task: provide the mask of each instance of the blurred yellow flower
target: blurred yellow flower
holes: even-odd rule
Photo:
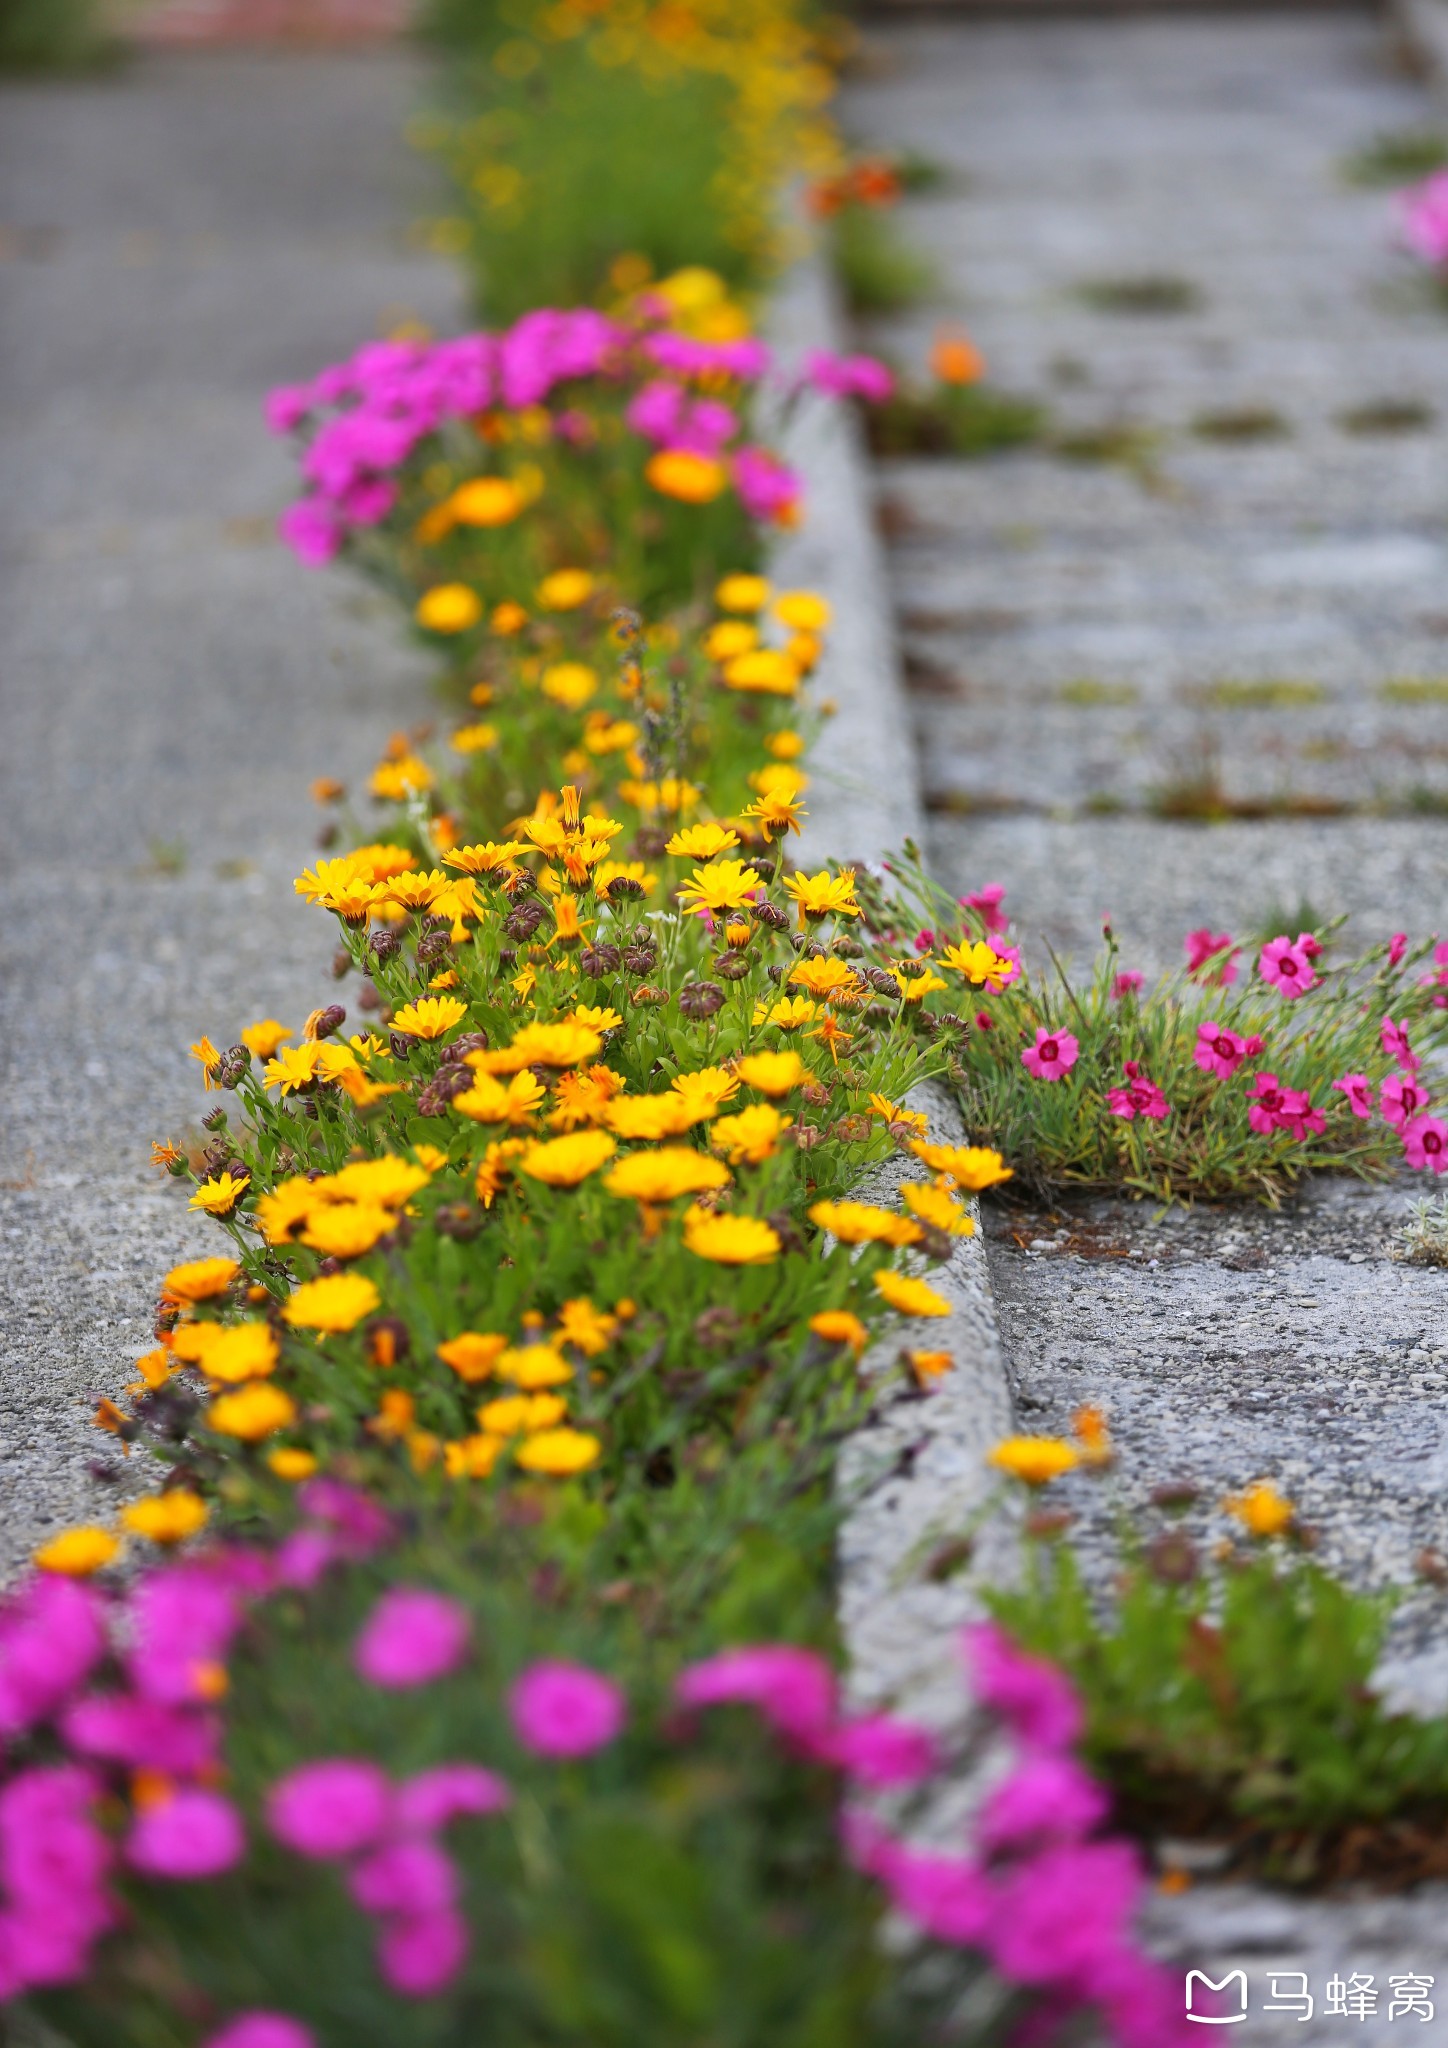
[[[543,1431],[526,1439],[515,1455],[515,1464],[525,1471],[550,1476],[571,1476],[590,1468],[601,1456],[601,1445],[598,1438],[588,1433],[569,1428],[557,1428]]]
[[[659,449],[646,463],[644,473],[646,482],[661,494],[681,502],[696,505],[707,504],[718,498],[728,484],[728,471],[720,461],[681,448]]]
[[[509,1347],[499,1354],[495,1367],[497,1377],[528,1391],[538,1390],[571,1382],[575,1376],[572,1369],[551,1343],[540,1342],[516,1347]]]
[[[483,527],[496,527],[510,523],[523,509],[524,499],[516,484],[507,478],[488,476],[474,479],[460,486],[447,503],[452,516],[459,524]]]
[[[191,1303],[212,1298],[226,1291],[242,1270],[237,1261],[222,1256],[185,1263],[172,1269],[166,1275],[161,1285],[160,1294],[163,1301]]]
[[[109,1531],[97,1525],[85,1525],[66,1530],[34,1551],[32,1560],[41,1570],[60,1575],[75,1577],[88,1576],[111,1563],[121,1549],[119,1539]]]
[[[198,1532],[207,1522],[209,1511],[207,1505],[197,1494],[185,1488],[177,1487],[130,1504],[121,1510],[121,1520],[128,1529],[158,1544],[167,1545],[177,1543]]]
[[[273,1019],[266,1019],[243,1028],[240,1034],[240,1041],[258,1058],[264,1060],[269,1059],[283,1042],[293,1036],[292,1030]]]
[[[553,572],[544,578],[537,588],[537,602],[543,610],[564,611],[575,609],[587,601],[595,590],[595,579],[590,572],[577,568],[565,568]]]
[[[831,624],[832,613],[830,603],[817,593],[804,590],[781,592],[775,600],[772,608],[775,615],[782,623],[793,630],[818,634]]]
[[[914,1316],[948,1316],[952,1311],[952,1304],[922,1280],[887,1269],[873,1275],[873,1285],[888,1304],[902,1314]]]
[[[616,1150],[615,1140],[604,1130],[586,1129],[556,1138],[531,1143],[518,1160],[518,1171],[556,1188],[574,1187],[598,1169]]]
[[[808,1326],[811,1332],[826,1342],[833,1344],[848,1344],[858,1357],[869,1345],[869,1331],[859,1317],[846,1310],[820,1311],[809,1318]]]
[[[692,1253],[716,1263],[739,1266],[769,1263],[779,1256],[781,1245],[779,1235],[767,1222],[753,1217],[707,1211],[696,1207],[686,1212],[684,1223],[684,1245]]]
[[[786,1094],[809,1078],[809,1071],[796,1053],[790,1050],[764,1051],[745,1056],[738,1061],[735,1070],[740,1081],[764,1094],[772,1097]]]
[[[1292,1503],[1268,1481],[1258,1481],[1238,1496],[1228,1497],[1222,1505],[1252,1536],[1268,1538],[1283,1534],[1294,1522],[1296,1511]]]
[[[361,1320],[379,1309],[381,1297],[375,1284],[365,1276],[353,1272],[326,1276],[304,1283],[286,1300],[281,1312],[283,1320],[293,1327],[314,1329],[326,1333],[348,1332]]]
[[[488,751],[496,746],[499,735],[498,726],[485,722],[475,722],[456,729],[451,735],[450,744],[453,750],[466,755]]]
[[[208,1427],[216,1433],[235,1437],[245,1442],[257,1442],[294,1422],[297,1414],[295,1403],[285,1392],[266,1381],[257,1381],[214,1401],[204,1418]]]
[[[893,1211],[858,1202],[846,1200],[817,1202],[807,1211],[812,1222],[845,1244],[882,1243],[900,1247],[917,1242],[923,1234],[920,1225]]]
[[[728,688],[746,694],[763,694],[793,697],[798,691],[802,676],[799,667],[788,653],[776,649],[761,648],[734,656],[724,664],[723,679]]]
[[[789,1127],[792,1120],[767,1103],[756,1103],[733,1115],[717,1119],[710,1133],[710,1144],[723,1152],[732,1165],[761,1163],[776,1152],[782,1133]]]
[[[466,1331],[437,1345],[437,1356],[466,1382],[475,1382],[492,1376],[498,1359],[508,1347],[508,1339],[500,1334]]]
[[[1037,1436],[1013,1436],[997,1444],[989,1454],[989,1463],[1032,1487],[1042,1485],[1074,1469],[1081,1462],[1077,1449],[1063,1439]]]
[[[555,1427],[566,1415],[566,1402],[562,1397],[546,1392],[501,1397],[483,1405],[477,1410],[477,1421],[486,1433],[502,1437],[509,1437]]]
[[[759,611],[768,603],[771,595],[771,585],[763,576],[745,574],[732,574],[724,578],[717,586],[714,594],[716,603],[722,610],[747,613]]]
[[[268,1454],[266,1462],[274,1475],[288,1483],[297,1483],[314,1475],[318,1468],[318,1460],[314,1454],[303,1449],[291,1447],[279,1447]]]
[[[731,1177],[724,1163],[690,1147],[668,1145],[655,1150],[635,1152],[620,1159],[607,1174],[602,1185],[612,1194],[645,1203],[664,1203],[686,1194],[692,1195],[728,1185]]]
[[[954,1236],[964,1237],[974,1234],[975,1224],[967,1210],[944,1189],[928,1183],[904,1182],[900,1189],[901,1199],[912,1214],[923,1223]]]
[[[573,710],[581,709],[598,691],[598,678],[596,672],[586,664],[571,661],[554,664],[545,669],[541,678],[540,687],[544,695],[565,708]]]
[[[205,1324],[196,1326],[197,1333],[206,1332],[205,1340],[198,1348],[197,1361],[209,1380],[217,1383],[230,1384],[266,1377],[274,1371],[279,1355],[277,1340],[271,1328],[265,1322],[249,1321],[234,1325]]]
[[[423,594],[416,606],[415,617],[418,624],[427,630],[443,634],[454,634],[471,629],[482,617],[482,604],[476,593],[467,585],[459,583],[436,585]]]
[[[928,1169],[949,1179],[958,1187],[969,1192],[979,1192],[1013,1177],[1013,1170],[1006,1166],[999,1153],[989,1148],[968,1146],[958,1147],[931,1143],[923,1139],[911,1140],[910,1149]]]
[[[394,1213],[376,1204],[342,1202],[323,1204],[314,1210],[302,1234],[302,1243],[326,1256],[344,1260],[359,1257],[372,1250],[381,1238],[396,1228],[398,1219]]]

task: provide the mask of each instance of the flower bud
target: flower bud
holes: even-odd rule
[[[630,1001],[633,1005],[646,1007],[664,1005],[668,1000],[667,991],[643,982],[631,992]]]
[[[206,1114],[201,1120],[204,1128],[210,1131],[216,1131],[224,1128],[227,1122],[227,1113],[224,1107],[218,1106]]]
[[[396,956],[401,947],[401,938],[394,929],[385,928],[374,933],[368,943],[368,950],[379,963],[385,962]]]
[[[607,943],[585,947],[581,950],[578,959],[580,973],[591,979],[602,979],[617,972],[621,966],[622,955],[619,948]]]
[[[712,971],[719,979],[732,982],[746,978],[750,972],[752,963],[750,959],[739,953],[731,952],[715,957],[712,963]]]
[[[646,892],[644,884],[632,876],[620,875],[614,877],[608,884],[604,893],[610,902],[614,902],[642,898]]]
[[[331,964],[331,973],[334,980],[342,980],[351,970],[353,963],[350,955],[344,948],[334,953]]]
[[[776,931],[788,931],[790,922],[788,913],[781,907],[767,900],[751,905],[751,913],[758,923]]]
[[[724,991],[712,982],[703,981],[689,984],[679,991],[677,1001],[680,1012],[691,1021],[700,1021],[715,1015],[723,1006],[725,1000]]]
[[[313,1012],[306,1021],[303,1033],[304,1040],[320,1041],[335,1034],[346,1020],[346,1010],[342,1005],[332,1004]]]

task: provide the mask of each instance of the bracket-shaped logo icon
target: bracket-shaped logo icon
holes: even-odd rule
[[[1188,1972],[1185,1982],[1185,2015],[1188,2021],[1199,2024],[1216,2025],[1240,2024],[1248,2017],[1248,1981],[1245,1971],[1240,1969],[1229,1972],[1219,1981],[1213,1980],[1203,1971],[1195,1969]],[[1196,2009],[1206,1994],[1210,1994],[1213,2004],[1220,2000],[1223,2009],[1209,2011]],[[1231,2004],[1234,1996],[1237,2009],[1227,2009]]]

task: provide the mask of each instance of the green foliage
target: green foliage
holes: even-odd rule
[[[1039,441],[1046,426],[1046,410],[1036,401],[995,390],[983,384],[937,384],[922,392],[901,381],[889,400],[869,412],[868,429],[872,450],[882,456],[925,455],[976,458]]]
[[[1448,135],[1433,130],[1405,130],[1378,136],[1370,143],[1344,160],[1341,173],[1349,183],[1364,187],[1405,186],[1425,177],[1448,164]]]
[[[859,316],[903,311],[928,296],[936,281],[932,265],[903,239],[893,220],[877,208],[853,204],[844,207],[833,222],[832,252],[840,286],[849,310]]]
[[[1094,311],[1131,316],[1160,316],[1185,314],[1199,309],[1202,303],[1201,291],[1191,280],[1166,274],[1144,274],[1086,280],[1076,288],[1076,295]]]
[[[1205,1575],[1185,1534],[1170,1530],[1148,1545],[1134,1539],[1105,1611],[1087,1588],[1069,1544],[1033,1543],[1024,1586],[988,1596],[994,1613],[1022,1643],[1060,1664],[1080,1691],[1087,1714],[1086,1756],[1118,1791],[1123,1815],[1145,1830],[1254,1837],[1253,1851],[1275,1877],[1299,1881],[1316,1875],[1332,1835],[1356,1822],[1387,1820],[1448,1801],[1448,1717],[1424,1722],[1387,1711],[1369,1689],[1393,1602],[1349,1588],[1312,1559],[1271,1547],[1233,1556]]]
[[[113,55],[115,45],[104,28],[98,0],[0,0],[0,72],[40,72],[90,68]]]

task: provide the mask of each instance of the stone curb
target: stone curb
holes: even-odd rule
[[[919,1346],[950,1350],[956,1367],[925,1396],[895,1381],[841,1460],[840,1483],[848,1512],[840,1535],[841,1615],[853,1694],[863,1706],[889,1703],[937,1729],[962,1723],[968,1703],[955,1643],[960,1625],[981,1612],[976,1586],[1009,1572],[1013,1543],[1005,1517],[983,1518],[996,1489],[985,1454],[1012,1426],[1011,1398],[982,1237],[976,1232],[930,1280],[953,1303],[951,1317],[918,1324],[910,1334]],[[837,708],[810,760],[809,819],[802,842],[803,858],[874,863],[921,832],[924,813],[886,574],[873,517],[871,484],[857,423],[845,409],[805,401],[780,423],[784,453],[805,480],[806,521],[775,548],[770,569],[777,583],[820,589],[835,612],[818,686]],[[814,348],[841,349],[842,321],[825,264],[813,257],[793,268],[772,305],[771,339],[791,364]],[[962,1141],[960,1120],[944,1089],[928,1085],[911,1098],[942,1142]],[[944,1544],[975,1530],[981,1524],[970,1564],[937,1578],[929,1570]],[[882,1165],[862,1193],[867,1199],[890,1200],[910,1162],[897,1158]],[[866,1375],[889,1375],[898,1346],[894,1340],[865,1359]]]
[[[1428,79],[1442,102],[1448,103],[1448,0],[1389,0],[1388,18],[1394,38],[1407,57]]]

